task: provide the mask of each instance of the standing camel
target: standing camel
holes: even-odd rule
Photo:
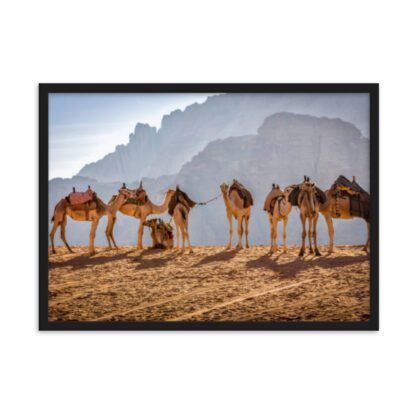
[[[354,176],[352,183],[341,174],[331,187],[325,193],[327,197],[326,203],[320,205],[320,212],[324,217],[328,227],[329,243],[328,253],[333,253],[334,249],[334,230],[333,219],[345,219],[362,218],[366,221],[367,227],[367,240],[364,246],[363,250],[368,253],[370,238],[370,232],[369,211],[370,197],[368,193],[358,185]]]
[[[288,198],[290,203],[299,207],[300,211],[300,217],[302,225],[302,245],[298,256],[303,256],[305,253],[306,225],[306,221],[308,221],[308,237],[310,254],[315,253],[316,256],[321,256],[317,244],[317,233],[316,228],[319,215],[319,211],[320,203],[323,204],[326,202],[326,197],[325,193],[316,187],[314,183],[310,182],[309,178],[305,176],[302,184],[295,186],[289,194]],[[313,240],[313,248],[312,245],[312,238]]]
[[[293,188],[292,186],[286,187],[283,192],[278,185],[273,184],[272,189],[266,198],[264,208],[268,215],[270,226],[270,232],[271,244],[270,251],[271,253],[277,251],[276,241],[278,236],[278,222],[283,220],[283,253],[287,253],[286,240],[286,230],[290,212],[291,212],[292,206],[288,200],[288,196]]]
[[[145,190],[144,190],[141,181],[139,188],[134,191],[135,195],[129,200],[120,206],[119,211],[128,216],[134,217],[139,219],[137,250],[142,250],[143,246],[142,242],[143,240],[144,224],[148,216],[154,214],[163,214],[168,209],[169,203],[175,191],[170,189],[165,194],[164,200],[161,205],[156,205],[149,199]],[[111,249],[111,243],[110,238],[113,242],[116,249],[117,248],[115,244],[113,235],[114,225],[116,221],[116,211],[113,216],[109,220],[106,231],[107,240]],[[112,201],[115,197],[113,195]]]
[[[131,192],[124,185],[118,192],[117,196],[109,204],[105,204],[102,200],[97,197],[92,201],[86,203],[71,205],[68,198],[64,198],[59,201],[55,207],[52,219],[53,225],[50,235],[52,249],[52,253],[56,253],[54,242],[54,236],[59,225],[61,228],[61,238],[67,248],[71,253],[73,252],[66,239],[66,233],[67,215],[73,219],[79,221],[92,221],[89,238],[89,252],[91,255],[95,254],[94,239],[95,241],[96,230],[100,220],[105,215],[107,215],[109,220],[129,197],[131,197]]]
[[[248,227],[253,199],[251,193],[245,188],[238,181],[234,180],[230,188],[226,183],[221,184],[220,188],[222,193],[226,209],[227,216],[229,224],[229,241],[225,249],[230,249],[232,245],[233,227],[232,217],[236,218],[238,225],[238,243],[236,247],[238,249],[242,249],[243,222],[244,220],[245,226],[246,248],[249,248],[248,237]]]
[[[196,204],[186,193],[180,190],[179,186],[177,186],[173,196],[169,204],[169,208],[168,212],[173,218],[175,225],[177,236],[177,251],[185,251],[185,243],[187,240],[189,251],[191,253],[193,252],[192,247],[190,243],[188,229],[189,219],[189,215],[190,211]],[[182,250],[180,247],[180,233],[182,237]]]

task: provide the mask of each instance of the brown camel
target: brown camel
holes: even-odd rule
[[[134,191],[135,195],[129,200],[120,206],[119,211],[125,215],[138,218],[139,220],[137,250],[142,250],[143,246],[142,242],[143,240],[144,224],[148,216],[154,214],[163,214],[168,209],[169,203],[175,191],[170,189],[165,194],[164,200],[161,205],[154,204],[148,197],[146,192],[143,187],[141,182],[139,188]],[[106,235],[109,243],[110,249],[111,247],[110,238],[114,243],[113,231],[117,213],[115,213],[109,220],[106,231]],[[115,197],[113,195],[112,201]]]
[[[303,256],[305,253],[306,225],[306,221],[308,221],[308,237],[310,254],[315,253],[316,256],[321,256],[317,244],[317,233],[316,229],[319,213],[320,204],[324,204],[326,201],[326,194],[314,185],[306,175],[303,182],[300,185],[294,186],[288,197],[290,204],[299,206],[300,212],[300,217],[302,225],[302,245],[298,256]],[[313,240],[313,248],[312,245],[312,238]]]
[[[291,212],[292,206],[288,200],[288,196],[294,187],[288,186],[282,191],[278,185],[273,184],[272,189],[266,198],[264,208],[268,215],[270,226],[270,233],[271,243],[270,252],[274,252],[278,250],[276,243],[278,235],[278,222],[283,220],[283,253],[287,253],[286,240],[286,230],[290,212]]]
[[[180,190],[179,186],[177,186],[173,196],[169,204],[169,208],[168,212],[173,218],[175,225],[177,236],[177,246],[176,250],[181,251],[185,251],[185,243],[187,240],[189,251],[191,253],[193,252],[191,244],[189,238],[188,228],[189,220],[189,215],[190,211],[196,204],[186,193]],[[180,246],[180,234],[182,237],[182,249]]]
[[[241,185],[238,181],[234,180],[231,187],[225,183],[221,184],[220,188],[222,193],[226,209],[227,216],[229,224],[229,241],[225,249],[230,249],[232,245],[233,225],[232,217],[236,218],[238,225],[238,243],[236,247],[238,249],[242,249],[243,222],[244,220],[245,226],[246,248],[249,248],[248,237],[248,227],[253,199],[249,191]]]
[[[169,249],[173,248],[173,238],[172,227],[170,224],[166,224],[163,220],[154,218],[155,219],[146,220],[143,225],[149,227],[151,230],[152,245],[153,244],[152,248]]]
[[[92,221],[89,238],[89,252],[91,255],[95,253],[94,241],[98,224],[101,218],[105,215],[107,215],[109,220],[117,211],[128,198],[132,196],[130,191],[124,186],[119,190],[117,195],[111,203],[105,204],[101,199],[97,197],[91,202],[81,204],[71,205],[68,198],[64,198],[59,201],[55,207],[52,219],[53,225],[50,235],[52,249],[52,253],[56,253],[54,242],[54,236],[59,225],[61,228],[61,238],[67,248],[71,253],[73,252],[66,239],[66,233],[67,215],[73,219],[79,221]]]
[[[334,232],[333,219],[345,219],[362,218],[366,221],[367,227],[367,240],[364,246],[363,251],[368,252],[370,240],[369,204],[369,194],[357,184],[354,176],[352,183],[346,178],[341,175],[325,193],[327,197],[326,203],[320,205],[320,212],[324,217],[328,227],[329,243],[328,253],[333,253],[334,249]],[[355,200],[358,205],[358,209],[351,209]]]

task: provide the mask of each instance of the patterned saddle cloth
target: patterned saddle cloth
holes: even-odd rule
[[[69,203],[72,205],[77,205],[86,203],[93,200],[94,194],[94,192],[90,189],[86,190],[88,191],[82,192],[73,192],[68,195]]]

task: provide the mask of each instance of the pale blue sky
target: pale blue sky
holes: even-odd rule
[[[116,145],[126,143],[137,122],[146,123],[159,128],[163,115],[167,114],[176,109],[182,109],[195,102],[203,103],[210,94],[202,93],[116,93],[99,93],[95,94],[85,93],[54,93],[49,95],[49,178],[62,177],[72,177],[87,163],[95,161],[113,151]]]

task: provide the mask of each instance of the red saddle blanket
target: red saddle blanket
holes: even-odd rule
[[[71,205],[82,204],[93,200],[93,191],[90,189],[84,192],[73,192],[69,194],[69,201]]]

